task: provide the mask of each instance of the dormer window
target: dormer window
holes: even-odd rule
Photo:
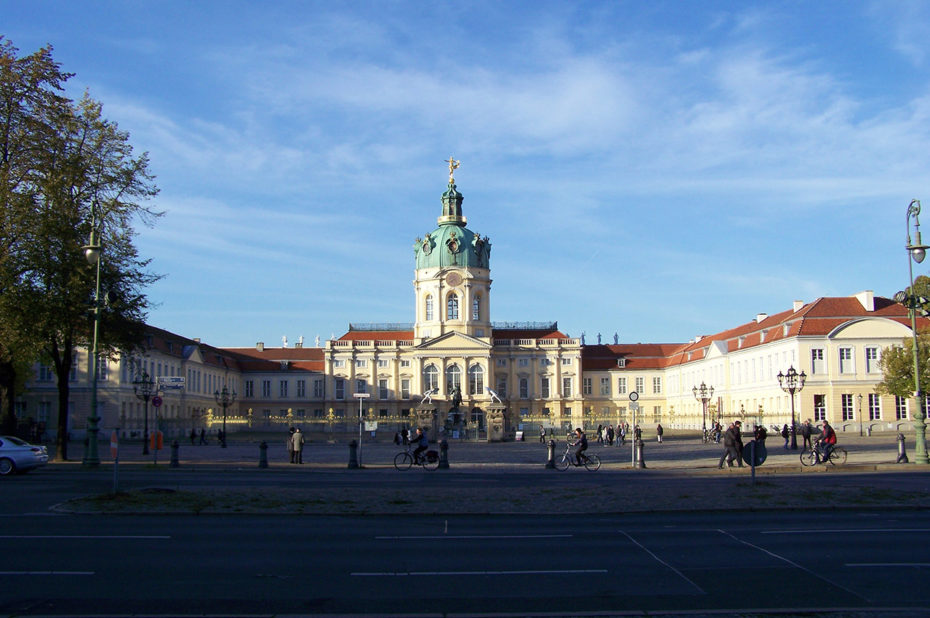
[[[626,363],[626,362],[625,358],[618,358],[617,361],[617,367],[620,368],[624,368]]]

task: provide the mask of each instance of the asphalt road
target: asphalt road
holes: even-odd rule
[[[331,614],[354,615],[472,615],[482,613],[522,615],[599,615],[724,610],[733,612],[862,610],[895,608],[905,616],[930,613],[930,590],[922,585],[927,570],[925,547],[930,538],[930,514],[918,510],[761,513],[665,513],[601,516],[412,516],[408,517],[149,516],[4,515],[3,557],[0,615],[272,615]]]

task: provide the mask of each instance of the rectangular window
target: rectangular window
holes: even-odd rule
[[[592,394],[592,378],[588,377],[583,377],[583,389],[582,391],[583,395],[588,396]]]
[[[75,381],[77,378],[77,352],[72,353],[72,361],[69,376],[69,381]],[[128,374],[124,381],[129,383],[132,379],[132,376]],[[131,374],[131,368],[130,366],[128,373]]]
[[[345,380],[342,378],[335,378],[335,399],[340,400],[345,399]]]
[[[38,382],[52,382],[54,373],[51,368],[51,367],[40,363],[39,367],[37,379]]]
[[[520,399],[527,399],[529,395],[528,394],[528,378],[520,378],[519,385]]]
[[[336,368],[344,368],[345,366],[345,360],[343,359],[337,359],[333,361],[333,366]]]
[[[528,367],[529,365],[529,359],[525,358],[522,358],[518,359],[518,366],[521,367]]]
[[[313,397],[318,399],[324,397],[324,379],[315,379],[313,383]]]
[[[97,366],[98,367],[97,372],[98,372],[97,379],[100,382],[108,380],[108,370],[109,364],[108,359],[104,356],[99,356]]]
[[[653,406],[653,416],[652,423],[661,423],[661,418],[662,406]]]
[[[408,359],[402,359],[400,362],[400,366],[403,368],[409,368],[411,365],[411,361]]]
[[[288,380],[279,380],[279,398],[288,398]]]
[[[506,376],[499,376],[498,379],[497,389],[497,393],[500,398],[507,398],[507,380]]]
[[[496,366],[501,367],[506,367],[507,362],[506,359],[497,359],[496,362]]]
[[[304,409],[297,409],[296,412],[296,416],[300,419],[305,419],[306,415],[306,410]]]
[[[359,379],[355,381],[355,393],[367,393],[367,381]]]
[[[652,382],[653,394],[662,394],[662,381],[661,377],[654,377]]]
[[[389,398],[388,383],[388,379],[379,379],[378,381],[379,395],[379,399],[385,400]]]
[[[627,393],[627,377],[619,377],[617,383],[618,394],[623,395]]]
[[[378,359],[377,364],[378,368],[387,368],[389,365],[389,361],[385,359]]]
[[[841,401],[842,421],[849,421],[854,420],[853,394],[841,394]]]
[[[271,398],[271,380],[262,380],[262,398]]]
[[[410,379],[405,378],[401,380],[401,399],[406,400],[410,398]]]
[[[874,421],[877,420],[881,420],[881,415],[880,396],[876,393],[869,393],[868,397],[869,415],[869,419]]]
[[[562,377],[562,397],[568,398],[573,396],[572,389],[572,377]]]
[[[811,349],[811,374],[821,374],[826,373],[826,366],[824,360],[824,350],[819,348]]]
[[[610,396],[610,381],[609,377],[602,377],[600,380],[600,396]]]
[[[296,395],[298,398],[302,398],[306,397],[306,380],[297,380],[296,385],[296,391],[297,389]]]
[[[618,412],[619,416],[621,419],[625,419],[627,415],[627,408],[624,406],[622,406],[618,408]]]
[[[519,413],[521,417],[524,417],[529,416],[529,408],[525,407],[521,407]]]
[[[358,368],[365,368],[367,365],[367,360],[360,359],[356,359],[358,360],[355,360],[355,367]]]
[[[639,393],[643,393],[644,391],[644,378],[642,377],[639,377],[635,378],[635,390]]]
[[[250,398],[254,397],[254,380],[247,380],[244,382],[245,390],[245,397]]]
[[[387,409],[383,408],[379,409],[379,418],[384,418],[388,416],[389,414],[389,410]]]
[[[908,420],[907,407],[907,400],[905,397],[895,396],[895,400],[896,420]]]
[[[562,358],[561,361],[561,365],[564,366],[570,366],[572,363],[572,358]]]
[[[548,377],[542,377],[541,380],[541,398],[550,398],[550,381]]]
[[[814,396],[814,420],[819,422],[826,419],[826,399],[825,395],[819,394]]]
[[[879,348],[875,347],[866,347],[865,351],[866,373],[880,373],[879,360]]]
[[[855,373],[855,370],[853,356],[853,349],[848,347],[839,348],[839,371],[843,374],[850,374]]]

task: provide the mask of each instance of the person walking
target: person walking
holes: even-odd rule
[[[740,454],[742,443],[738,427],[741,421],[736,421],[732,423],[724,434],[724,443],[725,449],[718,463],[718,468],[723,468],[725,462],[728,468],[732,466],[733,461],[737,460],[739,468],[743,466],[742,460],[740,458]]]
[[[789,432],[788,425],[784,424],[781,431],[781,435],[784,440],[784,449],[789,449]]]
[[[298,464],[302,464],[302,453],[305,442],[304,436],[299,427],[294,429],[294,432],[292,437],[293,449],[293,459],[292,463]]]
[[[657,442],[662,444],[663,440],[663,428],[661,424],[658,424],[656,429],[657,435]]]
[[[811,419],[807,419],[801,427],[801,433],[803,440],[803,449],[812,450],[813,446],[812,445],[811,437],[813,432],[813,427],[811,423]]]
[[[545,427],[542,425],[540,425],[539,432],[539,442],[541,443],[545,443],[546,431]]]
[[[620,429],[619,434],[618,446],[625,446],[625,440],[628,430],[628,424],[624,421],[621,425]]]
[[[196,430],[192,427],[190,434],[190,442],[192,446],[195,445],[196,440],[197,436]]]
[[[294,448],[294,444],[293,440],[295,432],[295,427],[291,426],[289,429],[288,435],[286,439],[286,445],[288,453],[288,457],[289,463],[293,464],[295,463]]]
[[[611,446],[613,445],[615,437],[615,432],[612,424],[608,425],[607,432],[607,437],[608,445]]]
[[[199,444],[202,445],[206,445],[207,443],[206,437],[205,430],[204,428],[201,428],[199,435]]]

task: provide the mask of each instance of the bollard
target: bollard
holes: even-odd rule
[[[641,438],[636,440],[635,444],[637,452],[636,457],[636,462],[634,467],[639,468],[645,469],[646,465],[644,459],[644,443]]]
[[[358,456],[358,443],[356,440],[352,440],[349,444],[349,456],[348,469],[359,469]]]
[[[555,469],[555,453],[556,443],[554,439],[550,439],[547,443],[548,451],[548,459],[546,465],[545,464],[546,469]]]
[[[266,442],[262,441],[259,446],[260,451],[259,462],[259,468],[268,468],[267,451],[268,446]]]
[[[447,440],[444,439],[440,441],[439,461],[438,465],[439,469],[449,469],[448,454],[448,445]]]
[[[905,437],[903,433],[899,433],[897,437],[898,445],[898,455],[896,463],[908,463],[909,461],[905,449]]]
[[[872,434],[872,429],[870,425],[866,430],[866,435],[870,437]]]
[[[170,467],[175,468],[179,467],[179,444],[176,439],[171,445]]]

